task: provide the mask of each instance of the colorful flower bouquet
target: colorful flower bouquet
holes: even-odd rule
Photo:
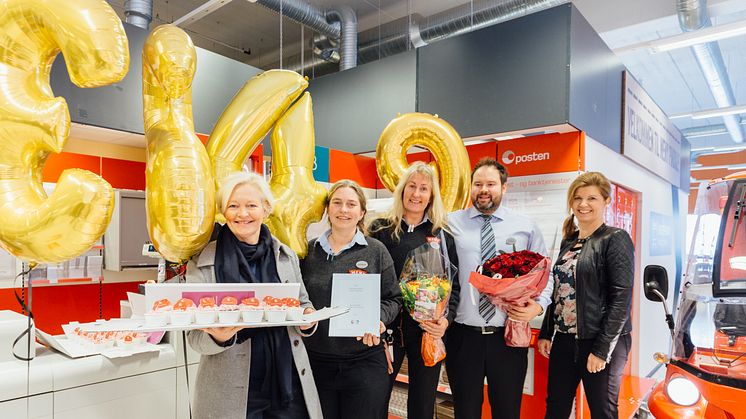
[[[410,251],[404,265],[400,279],[404,309],[408,311],[413,319],[421,322],[438,320],[447,314],[451,288],[451,278],[455,278],[455,269],[444,255],[444,249],[441,249],[440,242],[436,239]],[[425,366],[434,366],[445,357],[445,346],[441,338],[436,339],[427,333],[423,331],[421,351]]]
[[[490,259],[478,268],[478,272],[471,272],[469,282],[482,294],[487,295],[495,306],[506,312],[510,305],[526,306],[529,300],[537,297],[547,285],[551,266],[550,259],[530,250],[523,250],[509,253],[502,253]],[[505,325],[505,341],[508,346],[519,347],[528,347],[531,339],[531,331],[528,322],[518,321],[507,318]]]

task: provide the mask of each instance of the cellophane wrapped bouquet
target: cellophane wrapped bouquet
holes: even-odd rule
[[[430,321],[436,321],[447,315],[452,283],[455,277],[456,269],[448,259],[444,244],[437,238],[410,251],[405,262],[400,279],[404,309],[408,311],[413,319],[421,322]],[[446,356],[445,346],[441,338],[436,338],[423,331],[421,350],[423,361],[426,366],[434,366]]]
[[[550,259],[535,252],[526,250],[507,253],[501,253],[483,263],[477,271],[470,274],[470,282],[480,293],[488,296],[494,305],[504,311],[511,305],[526,305],[529,299],[533,299],[539,296],[547,284],[551,267]],[[508,346],[519,347],[528,347],[531,339],[531,330],[528,322],[512,320],[508,317],[505,324],[505,341]]]

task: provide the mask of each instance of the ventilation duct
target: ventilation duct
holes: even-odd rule
[[[326,16],[322,11],[311,5],[301,0],[257,0],[257,3],[263,6],[310,28],[314,31],[323,34],[328,37],[336,39],[340,38],[341,30],[339,22],[328,23]]]
[[[340,43],[340,48],[339,52],[340,58],[340,64],[339,69],[341,71],[356,67],[357,63],[358,35],[357,28],[357,18],[353,9],[348,6],[341,6],[336,9],[330,10],[326,14],[330,20],[339,22],[341,26]]]
[[[427,17],[414,14],[398,19],[362,32],[358,34],[358,54],[357,61],[361,64],[423,46],[436,41],[554,7],[569,2],[569,0],[477,0]],[[323,74],[333,72],[331,65],[320,62],[310,63],[301,68],[298,57],[293,57],[289,61],[296,63],[291,69],[306,74],[312,71]]]
[[[728,107],[737,105],[725,67],[721,52],[716,42],[710,42],[690,47],[693,53],[710,89],[718,107]],[[698,30],[711,25],[710,19],[706,9],[706,0],[677,0],[676,4],[680,27],[685,32]],[[725,115],[722,120],[729,134],[736,143],[742,143],[744,139],[739,117],[735,115]]]
[[[152,20],[153,0],[126,0],[124,4],[125,12],[125,22],[129,23],[147,30],[149,29],[149,25]]]

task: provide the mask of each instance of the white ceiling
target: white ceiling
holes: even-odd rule
[[[263,69],[279,67],[280,47],[280,18],[278,14],[259,5],[243,0],[234,0],[197,22],[184,26],[198,46]],[[665,53],[653,54],[644,49],[619,55],[625,65],[667,114],[671,114],[716,108],[716,104],[690,49],[686,48]],[[612,49],[681,33],[676,15],[675,0],[572,0],[576,6]],[[465,0],[307,0],[321,10],[340,5],[349,5],[357,12],[360,31],[415,13],[427,16],[464,4]],[[736,100],[736,105],[746,105],[746,36],[719,41],[719,43]],[[171,22],[203,4],[207,0],[154,0],[154,25]],[[746,19],[746,0],[708,0],[708,9],[713,25],[717,25]],[[283,59],[300,53],[301,26],[285,17],[282,27],[282,51]],[[733,144],[728,134],[692,139],[693,148]],[[677,126],[682,129],[711,124],[722,124],[722,117],[696,121],[684,118],[675,120]],[[114,8],[123,18],[124,0],[108,0]],[[313,33],[306,28],[303,33],[306,43],[305,56],[309,57],[311,52],[307,42]]]

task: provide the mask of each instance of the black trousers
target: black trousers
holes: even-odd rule
[[[578,384],[582,380],[592,419],[616,419],[618,415],[618,398],[622,374],[627,360],[631,345],[631,334],[621,335],[612,354],[610,361],[602,371],[595,373],[587,372],[587,360],[593,344],[593,339],[576,340],[574,334],[556,333],[551,348],[549,362],[547,407],[546,418],[567,419],[572,409],[573,402]]]
[[[454,402],[454,411],[456,419],[477,419],[481,417],[483,398],[484,379],[487,378],[488,386],[488,395],[493,419],[507,418],[519,419],[521,406],[523,387],[526,374],[528,348],[517,348],[506,346],[504,339],[504,328],[500,328],[493,334],[483,334],[458,323],[449,328],[446,344],[447,354],[445,363]]]
[[[309,354],[311,365],[321,404],[322,412],[325,419],[379,419],[389,409],[385,403],[387,395],[388,377],[386,356],[385,351],[381,350],[364,358],[356,360],[338,360],[320,359]]]
[[[422,333],[417,334],[407,334],[404,340],[404,346],[394,344],[393,373],[389,375],[389,387],[386,405],[388,405],[396,377],[400,370],[405,356],[408,360],[408,374],[409,380],[407,388],[407,417],[411,419],[432,419],[434,415],[434,408],[438,383],[442,361],[431,367],[425,366],[421,355],[421,349]],[[389,414],[385,413],[382,417],[386,418]]]
[[[302,390],[302,385],[296,369],[293,368],[292,386],[293,398],[289,405],[283,408],[272,408],[271,403],[271,394],[265,394],[259,391],[249,389],[246,418],[249,419],[307,419],[309,417]]]

